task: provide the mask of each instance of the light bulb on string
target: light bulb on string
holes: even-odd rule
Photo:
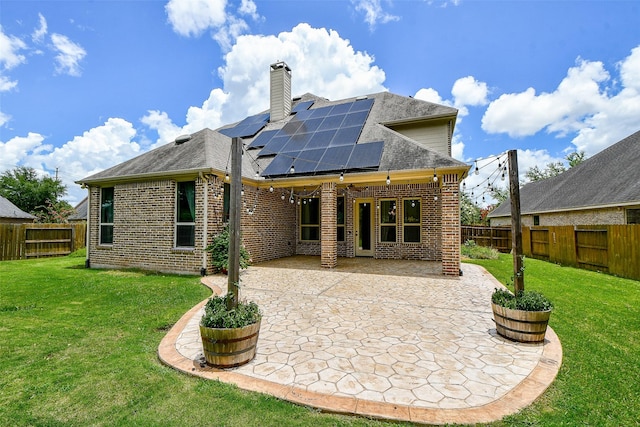
[[[283,200],[284,202],[285,196],[284,191],[281,195],[281,200]]]
[[[229,178],[229,173],[227,172],[225,172],[225,181],[229,181],[230,177]]]
[[[290,169],[290,173],[293,174],[295,173],[295,169],[294,164],[292,164]]]
[[[342,182],[344,181],[344,172],[341,172],[340,174],[339,181]]]
[[[390,177],[391,176],[387,175],[386,180],[386,184],[387,186],[390,185],[391,182]]]
[[[272,194],[274,191],[274,189],[272,185],[271,185],[269,189],[269,190]]]

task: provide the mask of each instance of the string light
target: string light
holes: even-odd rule
[[[434,170],[433,181],[436,182],[438,181],[438,178],[436,173],[436,169],[434,167]]]
[[[225,175],[225,181],[229,181],[230,177],[229,178],[229,174],[226,170]]]
[[[274,189],[272,185],[271,185],[269,189],[269,190],[272,194],[274,191]]]
[[[386,184],[387,186],[390,185],[391,182],[389,174],[388,174],[386,178]]]
[[[342,182],[344,181],[344,174],[343,170],[340,174],[339,181]]]
[[[290,173],[293,174],[295,173],[295,167],[293,163],[292,164],[290,169]]]

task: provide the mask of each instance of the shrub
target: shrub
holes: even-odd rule
[[[228,301],[233,298],[233,294],[229,293],[224,296],[214,296],[205,304],[205,313],[201,320],[201,325],[206,327],[215,328],[239,328],[256,323],[261,319],[262,315],[256,302],[245,302],[239,301],[236,308],[229,310],[227,308]]]
[[[478,246],[474,240],[468,240],[461,246],[461,254],[466,257],[473,259],[498,259],[499,253],[496,249],[488,247]]]
[[[230,240],[228,223],[219,234],[213,237],[210,245],[205,250],[211,253],[212,266],[218,271],[228,270],[228,259]],[[244,246],[241,245],[240,250],[240,269],[246,269],[250,263],[250,255]]]
[[[545,311],[553,309],[553,304],[543,295],[535,291],[522,291],[517,296],[505,289],[497,289],[497,287],[492,295],[492,302],[497,305],[507,308],[528,311]]]

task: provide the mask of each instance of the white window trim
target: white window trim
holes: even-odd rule
[[[113,236],[114,222],[108,223],[102,221],[102,212],[103,194],[103,190],[107,188],[112,188],[113,190],[112,211],[113,209],[112,215],[115,219],[115,211],[114,207],[115,203],[115,187],[100,187],[99,210],[98,216],[99,220],[98,246],[108,247],[113,246]],[[112,232],[112,243],[102,243],[102,226],[111,226]]]
[[[179,249],[195,249],[195,228],[196,222],[179,222],[178,219],[179,197],[179,185],[184,182],[194,182],[194,207],[195,209],[196,195],[196,188],[195,181],[181,181],[176,183],[175,199],[174,214],[174,248]],[[194,246],[179,246],[177,241],[178,239],[178,226],[194,226]],[[194,216],[195,218],[195,211]]]

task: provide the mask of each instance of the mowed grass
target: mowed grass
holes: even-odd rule
[[[565,267],[533,259],[525,259],[525,288],[542,292],[551,299],[555,306],[549,324],[558,335],[562,343],[564,360],[557,379],[542,397],[529,408],[496,424],[502,426],[640,426],[640,282],[589,271]],[[475,260],[467,261],[483,266],[502,283],[511,282],[513,271],[512,256],[501,254],[498,260]]]
[[[198,283],[200,278],[152,274],[136,271],[115,271],[84,269],[84,257],[74,256],[64,258],[0,262],[0,426],[275,426],[351,426],[392,425],[362,418],[325,414],[260,394],[242,391],[234,386],[184,375],[161,364],[157,357],[157,347],[168,328],[193,306],[210,295],[209,291]]]
[[[324,414],[261,394],[242,391],[233,386],[184,375],[162,365],[157,358],[157,346],[169,327],[194,305],[208,296],[210,292],[199,284],[199,278],[152,274],[138,271],[86,270],[82,256],[40,260],[0,262],[0,426],[130,426],[396,426],[408,423],[388,423],[357,417]],[[544,292],[556,305],[550,324],[561,338],[565,359],[557,380],[538,401],[521,412],[493,425],[498,426],[636,426],[640,416],[640,282],[555,265],[527,258],[525,262],[526,288]],[[511,257],[502,254],[499,259],[472,261],[484,266],[504,284],[511,276]]]

